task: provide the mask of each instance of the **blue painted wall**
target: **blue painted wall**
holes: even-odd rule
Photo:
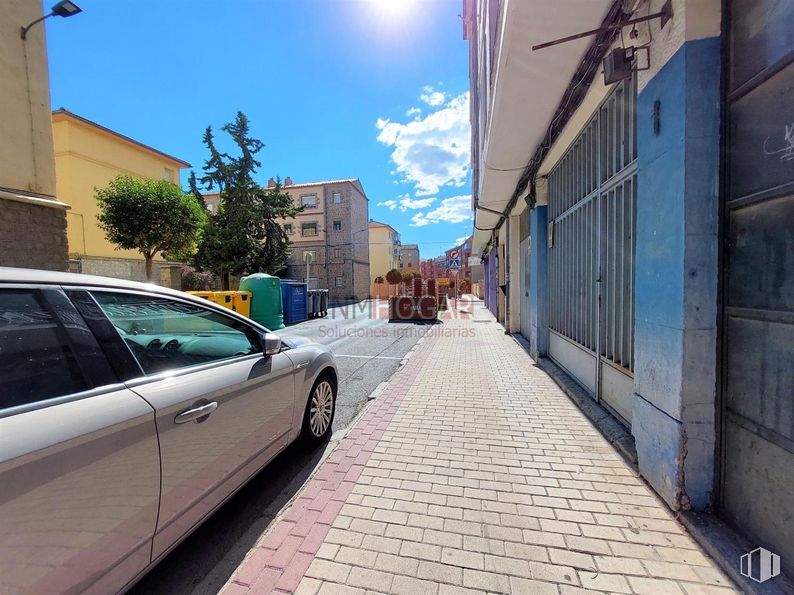
[[[641,473],[671,506],[701,508],[710,505],[713,488],[715,453],[716,336],[717,320],[717,216],[719,211],[720,37],[686,42],[639,94],[637,105],[638,181],[635,285],[635,400],[632,431],[635,437]],[[656,135],[652,116],[657,100],[660,107],[659,131]]]
[[[534,207],[530,219],[530,232],[531,242],[529,296],[530,318],[530,350],[532,357],[536,359],[547,354],[548,348],[548,324],[547,313],[548,309],[547,258],[548,254],[547,239],[548,207],[545,205]]]

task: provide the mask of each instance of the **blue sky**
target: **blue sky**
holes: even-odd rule
[[[324,179],[360,177],[370,201],[369,217],[389,223],[401,232],[403,243],[419,243],[423,258],[437,255],[471,232],[469,154],[467,43],[462,39],[461,0],[77,0],[84,12],[70,19],[50,19],[46,22],[53,108],[63,107],[191,163],[198,170],[207,156],[200,137],[208,123],[217,129],[240,109],[248,115],[254,135],[265,142],[259,179],[291,176],[296,183]]]

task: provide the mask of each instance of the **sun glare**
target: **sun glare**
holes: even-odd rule
[[[413,10],[416,4],[416,0],[368,0],[376,12],[383,18],[396,20],[406,18]]]

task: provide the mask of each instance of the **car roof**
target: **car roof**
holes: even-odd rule
[[[185,292],[163,287],[152,284],[100,276],[34,269],[7,267],[0,267],[0,286],[4,283],[23,284],[42,284],[66,286],[83,286],[98,287],[110,289],[127,289],[172,296],[184,300],[200,303],[203,307],[221,312],[228,316],[240,319],[265,331],[270,332],[266,327],[254,320],[243,316],[234,311],[204,299]]]
[[[85,285],[153,292],[164,293],[181,297],[185,297],[186,293],[151,284],[108,277],[33,269],[8,267],[0,267],[0,283],[28,283],[62,285]]]

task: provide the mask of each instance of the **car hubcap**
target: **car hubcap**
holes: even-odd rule
[[[323,381],[316,387],[312,396],[309,419],[311,431],[315,436],[319,437],[323,435],[329,427],[333,410],[333,395],[331,386],[328,381]]]

